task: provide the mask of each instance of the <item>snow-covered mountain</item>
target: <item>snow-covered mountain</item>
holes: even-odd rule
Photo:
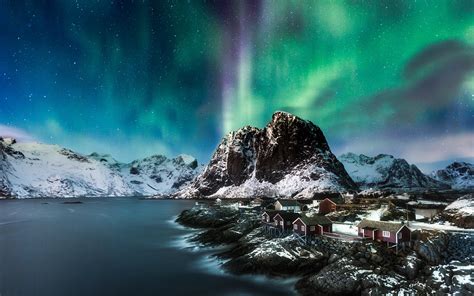
[[[321,129],[309,121],[303,120],[291,114],[279,111],[273,114],[271,122],[263,129],[247,126],[228,134],[220,143],[206,168],[189,187],[177,193],[176,197],[239,197],[276,196],[302,198],[311,197],[317,192],[338,192],[358,189],[356,185],[349,176],[342,165],[332,153]]]
[[[443,169],[436,171],[431,174],[432,177],[437,180],[445,183],[449,185],[454,189],[474,189],[474,165],[466,162],[454,162]]]
[[[447,206],[441,214],[441,217],[453,223],[457,226],[465,228],[474,228],[474,194],[470,193],[459,198],[455,201]]]
[[[395,190],[399,189],[408,190],[443,189],[449,189],[449,186],[430,177],[424,174],[414,165],[410,165],[406,160],[394,158],[392,155],[380,154],[374,157],[370,157],[362,154],[358,155],[353,153],[346,153],[338,157],[343,164],[345,168],[354,181],[363,189],[367,189],[371,188],[376,190],[380,189],[385,190]]]
[[[135,161],[129,164],[119,163],[109,155],[100,155],[96,153],[86,156],[58,146],[38,143],[17,143],[12,139],[0,139],[0,196],[24,198],[35,197],[67,197],[90,196],[145,196],[170,194],[190,182],[199,171],[197,162],[194,158],[184,155],[171,159],[158,155]]]

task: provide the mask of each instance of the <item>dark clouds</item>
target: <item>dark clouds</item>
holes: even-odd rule
[[[395,110],[393,114],[395,120],[412,122],[420,112],[437,112],[441,109],[447,107],[463,97],[463,85],[470,76],[474,75],[474,48],[460,41],[449,40],[429,46],[412,58],[407,64],[404,70],[403,75],[404,80],[398,87],[382,91],[369,100],[369,105],[371,112],[376,112],[387,105],[392,105]]]

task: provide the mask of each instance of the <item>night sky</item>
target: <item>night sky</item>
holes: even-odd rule
[[[264,126],[275,110],[287,110],[322,127],[335,154],[351,151],[366,154],[390,153],[420,165],[422,169],[428,170],[452,160],[474,160],[474,1],[328,1],[279,0],[257,1],[136,1],[0,0],[0,135],[12,135],[24,141],[34,140],[61,145],[85,153],[93,152],[110,153],[119,160],[126,161],[158,153],[170,156],[186,152],[206,162],[223,135],[244,125]]]

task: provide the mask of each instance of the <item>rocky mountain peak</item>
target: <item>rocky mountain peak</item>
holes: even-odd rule
[[[214,194],[223,187],[250,186],[248,182],[252,182],[252,187],[265,186],[271,188],[265,192],[271,192],[273,187],[279,186],[293,177],[297,178],[287,187],[292,187],[285,195],[293,195],[304,189],[313,186],[315,191],[333,191],[353,189],[357,187],[347,173],[342,165],[332,153],[321,129],[312,123],[286,112],[279,111],[274,113],[271,120],[263,129],[247,126],[230,133],[222,139],[205,171],[198,177],[191,187],[198,191],[202,195],[206,196]]]
[[[272,118],[268,125],[275,125],[283,123],[283,124],[287,125],[295,121],[300,121],[304,122],[306,121],[302,119],[297,116],[287,112],[283,111],[275,111],[272,116]]]
[[[448,169],[453,169],[458,170],[462,172],[467,172],[471,169],[472,170],[473,165],[469,163],[465,162],[458,162],[456,161],[446,167]]]
[[[17,141],[15,138],[11,137],[0,137],[0,142],[1,142],[6,145],[12,145],[18,142]]]
[[[180,165],[188,166],[189,167],[192,169],[196,169],[198,166],[198,164],[197,159],[189,155],[185,154],[180,154],[182,155],[179,155],[175,158],[173,160],[174,163]]]
[[[469,189],[474,188],[474,165],[466,162],[454,162],[443,169],[439,170],[432,173],[432,177],[439,181],[448,184],[453,188],[458,189]]]

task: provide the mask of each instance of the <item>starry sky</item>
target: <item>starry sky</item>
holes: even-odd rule
[[[177,1],[21,0],[0,0],[0,135],[61,145],[83,153],[110,153],[119,160],[128,161],[154,154],[174,155],[188,153],[206,162],[224,134],[245,125],[264,126],[275,110],[285,110],[312,121],[323,129],[334,152],[338,154],[350,151],[372,155],[387,153],[402,157],[426,170],[441,166],[452,160],[474,160],[474,0],[403,1],[283,0],[221,1],[181,0]]]

